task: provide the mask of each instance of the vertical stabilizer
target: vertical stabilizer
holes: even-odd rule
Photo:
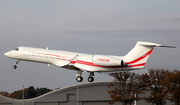
[[[144,68],[144,66],[150,55],[153,50],[154,47],[163,47],[176,48],[173,46],[166,46],[159,44],[148,42],[143,42],[139,41],[135,46],[128,54],[124,56],[124,59],[123,59],[128,66],[131,67]]]

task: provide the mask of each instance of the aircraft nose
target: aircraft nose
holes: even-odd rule
[[[4,53],[5,56],[9,57],[10,56],[10,52],[8,52]]]

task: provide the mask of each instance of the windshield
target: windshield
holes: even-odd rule
[[[13,50],[19,51],[19,48],[17,48]]]

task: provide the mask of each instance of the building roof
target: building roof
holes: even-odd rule
[[[27,103],[36,102],[40,102],[45,99],[54,95],[59,94],[73,90],[75,90],[73,91],[77,90],[77,84],[75,85],[69,86],[62,88],[52,91],[40,96],[30,99],[25,99],[24,102]],[[110,82],[93,82],[91,83],[86,83],[80,84],[78,85],[79,89],[86,88],[87,88],[87,91],[89,87],[103,86],[103,87],[108,85]],[[8,102],[11,103],[22,103],[23,100],[21,99],[14,99],[10,98],[0,95],[0,103],[4,103]]]

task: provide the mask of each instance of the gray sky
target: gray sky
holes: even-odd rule
[[[168,45],[173,45],[177,47],[176,49],[160,48],[155,48],[146,64],[145,69],[133,71],[137,73],[145,73],[151,68],[159,69],[159,68],[172,70],[176,69],[180,70],[179,62],[180,56],[180,6],[180,0],[152,0],[148,1],[140,0],[110,0],[44,0],[26,0],[28,1],[20,0],[1,0],[0,3],[0,47],[1,48],[0,53],[1,64],[0,69],[0,91],[5,91],[12,92],[16,90],[22,89],[22,85],[38,87],[45,87],[53,89],[60,87],[61,88],[67,86],[76,84],[75,77],[75,71],[67,70],[53,66],[49,67],[44,64],[25,62],[19,62],[17,71],[12,69],[12,64],[13,66],[15,61],[4,56],[4,53],[19,46],[26,46],[46,48],[47,46],[53,49],[86,53],[95,54],[120,55],[124,55],[127,53],[133,48],[137,41],[148,41]],[[111,81],[114,79],[106,75],[101,75],[95,72],[95,81]],[[83,73],[84,80],[83,83],[87,82],[88,73]]]

